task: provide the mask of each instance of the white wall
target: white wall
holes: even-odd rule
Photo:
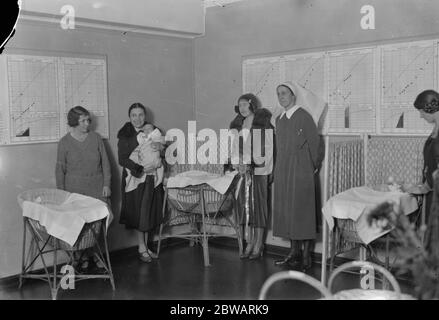
[[[84,54],[106,55],[107,61],[109,115],[109,139],[105,141],[112,168],[112,205],[115,218],[109,230],[109,245],[112,250],[134,246],[137,242],[134,232],[126,230],[119,222],[120,194],[120,168],[117,162],[117,132],[128,119],[128,107],[135,102],[140,102],[146,105],[150,110],[149,118],[166,131],[171,128],[187,129],[187,119],[194,119],[193,108],[194,104],[193,45],[192,40],[188,39],[132,34],[123,35],[119,32],[81,28],[73,30],[64,30],[58,25],[33,22],[22,22],[17,25],[16,35],[8,42],[4,54],[14,49],[20,49],[43,52],[60,52],[67,55]],[[16,200],[17,196],[21,191],[41,187],[55,188],[55,180],[56,142],[30,145],[0,146],[0,278],[20,273],[22,234],[23,227],[21,211]],[[0,92],[4,92],[6,84],[2,82]],[[4,103],[4,99],[0,95],[0,103]]]
[[[242,62],[245,57],[251,56],[274,55],[289,52],[306,52],[360,46],[365,44],[382,43],[439,37],[439,1],[435,0],[321,0],[245,0],[221,7],[212,7],[206,10],[206,35],[195,39],[195,72],[197,129],[210,128],[216,130],[227,128],[234,115],[233,107],[242,92]],[[375,30],[363,30],[359,24],[362,17],[361,8],[365,5],[372,5],[375,9]],[[267,242],[278,245],[289,245],[285,240],[273,237],[270,232]]]
[[[112,23],[132,25],[154,29],[161,29],[197,35],[204,33],[204,9],[202,0],[102,0],[98,1],[92,0],[22,0],[22,10],[28,12],[32,12],[49,15],[63,15],[60,11],[63,6],[68,5],[73,7],[77,18],[88,19]]]

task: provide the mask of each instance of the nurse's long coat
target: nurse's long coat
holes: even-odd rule
[[[273,235],[280,237],[296,240],[315,239],[316,235],[316,218],[315,173],[319,167],[319,137],[316,126],[310,114],[302,108],[298,108],[289,119],[284,115],[276,119],[276,152],[274,170],[274,199],[273,222]]]

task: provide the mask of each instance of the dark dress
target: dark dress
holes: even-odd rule
[[[276,158],[274,172],[274,199],[273,222],[273,235],[294,240],[305,240],[316,239],[316,192],[315,173],[319,166],[318,160],[322,158],[319,154],[319,138],[316,126],[310,114],[302,108],[298,108],[289,120],[286,115],[276,120]]]
[[[258,174],[255,174],[255,169],[263,166],[257,164],[253,157],[256,146],[252,143],[251,147],[252,153],[252,159],[248,176],[251,181],[248,197],[252,200],[248,202],[249,210],[249,219],[248,224],[253,227],[260,228],[264,228],[268,227],[269,215],[269,211],[271,206],[270,195],[271,188],[270,190],[269,180],[272,174],[271,170],[262,170],[262,175],[258,170]],[[261,155],[265,157],[265,138],[264,129],[274,129],[270,122],[271,118],[271,112],[264,108],[256,110],[250,131],[250,136],[253,137],[253,129],[261,129]],[[237,209],[241,224],[245,224],[245,216],[246,196],[245,183],[242,183],[239,192],[237,202],[238,202]],[[230,125],[230,129],[235,129],[241,132],[243,124],[244,117],[240,115],[237,115]],[[243,148],[242,136],[240,136],[240,154],[242,157],[242,146]]]
[[[423,174],[423,178],[422,183],[426,182],[433,189],[433,172],[438,168],[439,160],[439,138],[433,138],[429,136],[424,145],[423,152],[424,163]],[[426,196],[426,224],[428,224],[428,216],[429,218],[433,197],[433,192],[429,192]]]
[[[126,180],[127,174],[126,170],[128,169],[134,177],[140,178],[143,173],[143,167],[129,159],[130,154],[138,145],[137,136],[137,132],[131,123],[127,122],[118,132],[118,156],[119,164],[123,167],[121,189],[122,187],[122,202],[120,219],[120,223],[131,229],[136,229],[142,232],[147,232],[152,230],[159,226],[162,220],[162,211],[164,194],[163,185],[159,183],[158,187],[154,187],[154,176],[148,175],[144,183],[139,184],[136,189],[129,192],[125,192]]]
[[[110,165],[102,139],[97,133],[90,131],[85,140],[81,142],[72,137],[70,133],[61,138],[58,144],[56,170],[56,182],[57,188],[73,193],[77,193],[96,198],[105,202],[108,200],[102,196],[104,186],[110,187],[111,179],[111,170]]]

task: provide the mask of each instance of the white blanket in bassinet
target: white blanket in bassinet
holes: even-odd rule
[[[23,201],[23,216],[36,220],[46,228],[48,234],[54,237],[64,241],[73,246],[77,239],[85,223],[90,223],[107,217],[107,229],[111,219],[111,212],[103,201],[90,197],[75,193],[71,193],[67,199],[63,203],[58,205],[52,204],[42,204],[37,201]]]
[[[228,172],[223,175],[202,171],[194,170],[191,171],[186,171],[168,179],[166,187],[169,188],[183,188],[187,186],[192,186],[199,185],[205,183],[212,187],[214,189],[221,194],[225,193],[229,187],[238,171]]]

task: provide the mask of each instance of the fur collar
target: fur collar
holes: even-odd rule
[[[126,122],[122,128],[119,131],[117,135],[118,140],[119,139],[124,138],[130,138],[137,135],[137,132],[131,122]]]
[[[270,122],[272,114],[271,113],[268,109],[262,108],[261,109],[257,109],[255,113],[252,125],[252,128],[259,129],[269,128],[271,127],[271,123]],[[231,123],[230,125],[230,129],[237,129],[238,131],[242,129],[244,118],[241,114],[238,114],[235,118]]]
[[[138,132],[135,129],[131,122],[126,122],[123,127],[119,130],[117,137],[118,139],[123,138],[130,138],[136,136],[137,136]],[[145,126],[147,124],[151,124],[149,122],[145,122]],[[155,130],[157,128],[154,124],[153,126]],[[161,132],[163,131],[159,128],[159,129]]]

